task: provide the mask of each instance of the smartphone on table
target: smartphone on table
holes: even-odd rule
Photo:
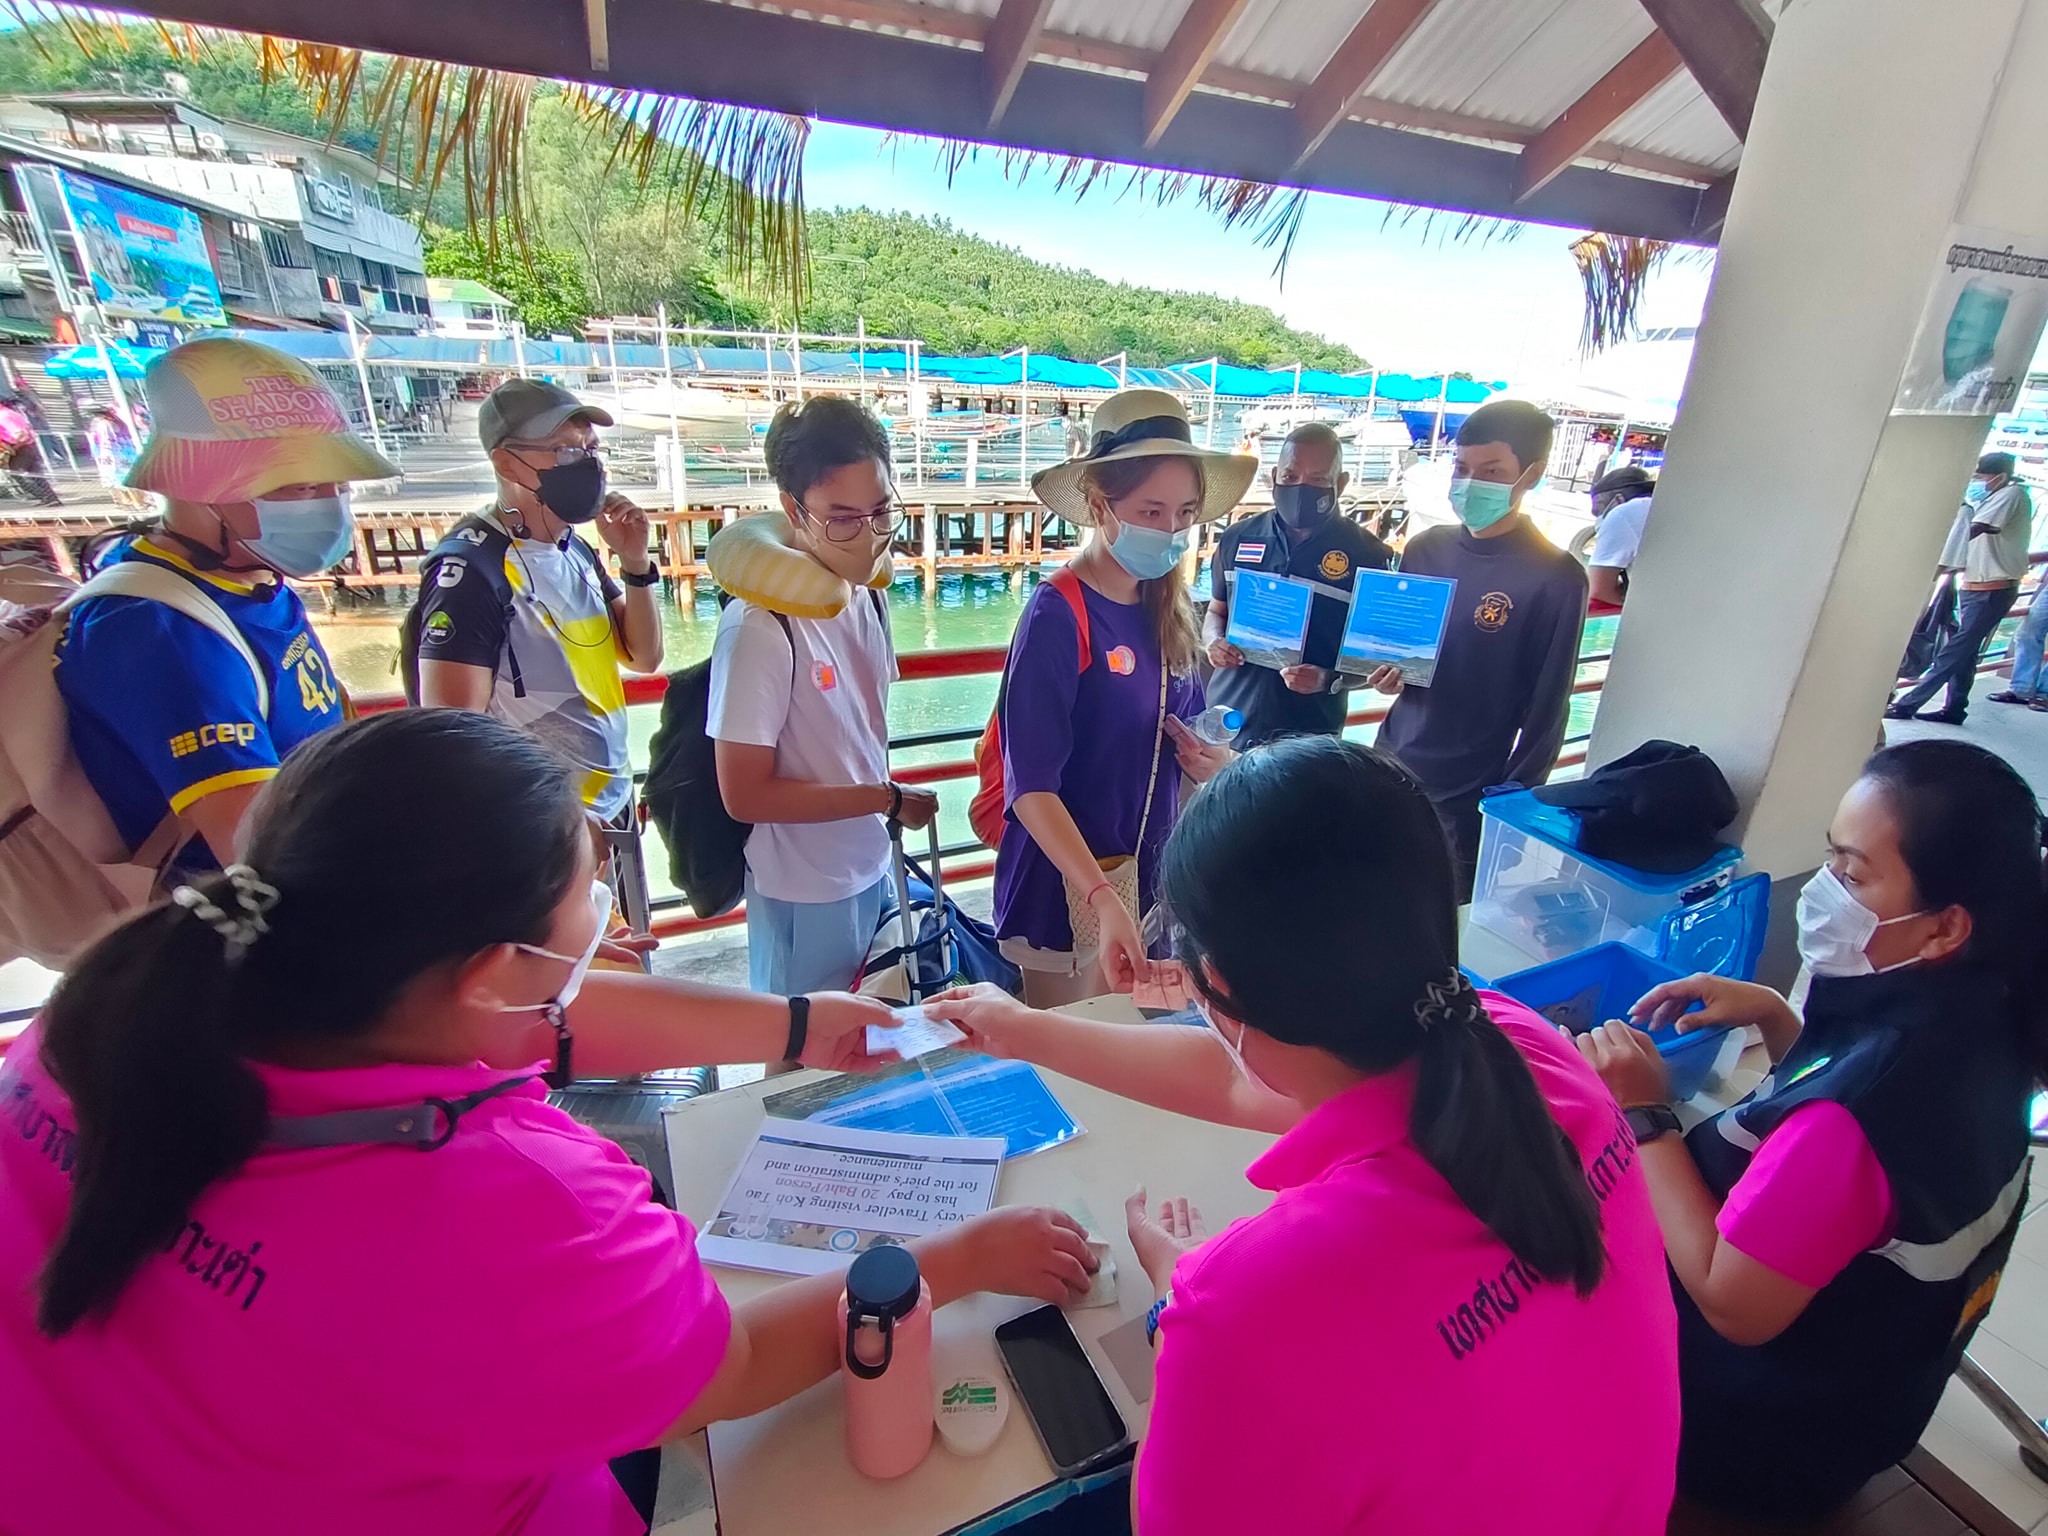
[[[1129,1446],[1128,1428],[1077,1337],[1059,1307],[1047,1305],[1027,1312],[996,1327],[994,1336],[1006,1370],[1049,1460],[1061,1477],[1079,1477],[1113,1462]]]

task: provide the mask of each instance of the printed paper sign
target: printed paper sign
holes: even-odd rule
[[[1277,670],[1301,664],[1315,588],[1298,579],[1241,569],[1234,574],[1225,639],[1240,650],[1248,663]]]
[[[982,1214],[991,1207],[1004,1149],[1002,1139],[906,1135],[771,1118],[764,1119],[714,1216],[699,1235],[699,1252],[706,1262],[799,1275],[837,1272],[869,1248],[905,1243]]]
[[[1434,674],[1456,584],[1452,579],[1362,568],[1357,572],[1352,601],[1341,640],[1336,667],[1342,672],[1364,676],[1388,664],[1399,668],[1404,683],[1428,687]]]
[[[2048,245],[1986,228],[1955,226],[1950,232],[1893,405],[1894,413],[1989,415],[2014,407],[2048,317]]]

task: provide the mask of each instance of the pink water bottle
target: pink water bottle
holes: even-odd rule
[[[844,1338],[847,1449],[854,1468],[875,1479],[896,1478],[916,1468],[927,1454],[934,1436],[932,1357],[932,1299],[913,1254],[903,1247],[886,1246],[870,1249],[852,1263],[838,1309]]]

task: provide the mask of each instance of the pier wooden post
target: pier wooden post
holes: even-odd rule
[[[921,565],[924,583],[928,592],[935,592],[938,565],[939,515],[933,503],[925,503],[922,509],[921,542]]]

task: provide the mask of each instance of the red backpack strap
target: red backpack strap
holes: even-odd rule
[[[1073,612],[1078,631],[1079,661],[1077,672],[1085,674],[1092,662],[1092,647],[1090,623],[1085,601],[1083,582],[1071,566],[1063,565],[1048,578],[1049,582],[1060,594]]]

